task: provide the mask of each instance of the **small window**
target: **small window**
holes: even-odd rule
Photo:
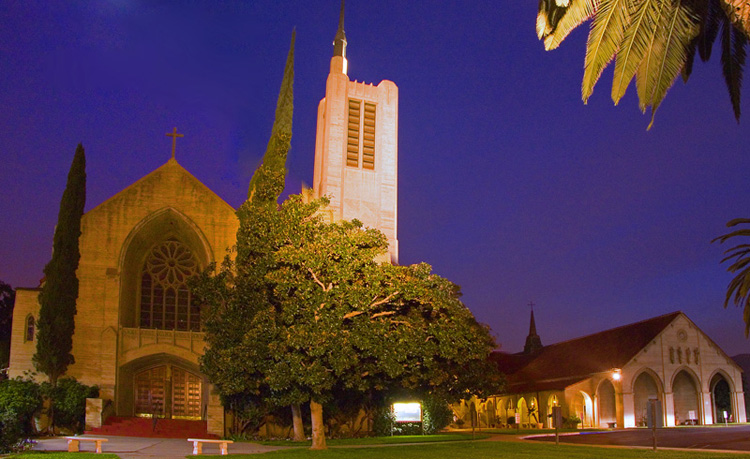
[[[35,332],[35,320],[33,316],[29,315],[26,320],[25,339],[25,341],[32,341],[34,340]]]

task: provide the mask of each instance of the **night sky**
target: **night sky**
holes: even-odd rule
[[[503,351],[521,351],[528,330],[529,302],[534,301],[538,330],[545,345],[682,309],[730,355],[750,352],[740,309],[722,307],[729,275],[719,263],[723,248],[710,240],[726,231],[725,223],[735,217],[750,217],[750,138],[746,134],[750,118],[736,124],[721,73],[718,46],[710,63],[697,63],[688,85],[677,82],[658,111],[653,129],[645,131],[650,118],[639,113],[634,86],[616,108],[610,98],[612,68],[605,72],[588,105],[581,103],[580,91],[587,26],[580,27],[555,51],[546,53],[535,35],[536,1],[417,2],[349,0],[346,15],[350,78],[376,84],[386,78],[399,85],[399,234],[401,264],[429,262],[436,272],[462,286],[464,301],[480,321],[490,325]],[[339,10],[338,0],[214,2],[101,0],[86,2],[6,0],[0,4],[0,278],[14,287],[35,287],[49,258],[60,198],[76,145],[81,141],[86,148],[89,210],[169,160],[171,140],[164,135],[175,127],[186,136],[177,145],[177,161],[234,207],[240,205],[267,143],[292,28],[297,29],[294,129],[286,190],[293,193],[312,180],[317,104],[324,94]],[[750,117],[747,96],[741,106]]]

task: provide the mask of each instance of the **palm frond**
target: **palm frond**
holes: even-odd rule
[[[689,6],[689,1],[683,0],[678,0],[674,2],[664,2],[667,14],[662,16],[665,20],[663,29],[664,41],[660,40],[656,49],[655,72],[651,73],[653,77],[650,103],[652,116],[647,130],[653,126],[655,114],[667,92],[682,69],[687,59],[688,46],[699,33],[699,20]]]
[[[642,0],[636,4],[630,22],[625,31],[622,45],[617,53],[612,90],[612,99],[616,106],[624,95],[630,83],[646,53],[649,46],[653,44],[656,29],[659,19],[662,2],[658,0]]]
[[[654,77],[652,75],[656,66],[653,64],[658,60],[656,51],[664,48],[660,44],[661,33],[655,33],[648,37],[648,41],[646,47],[646,52],[640,63],[636,72],[636,87],[639,100],[639,108],[644,114],[651,101],[653,90],[652,81]],[[658,15],[655,19],[656,23],[656,29],[660,30],[666,16],[667,2],[660,2]]]
[[[692,41],[688,47],[687,54],[687,58],[685,63],[682,69],[681,74],[684,83],[686,84],[691,76],[695,58],[698,46],[698,40],[697,38]]]
[[[746,54],[745,47],[747,43],[747,39],[744,34],[731,24],[729,20],[725,18],[722,24],[722,53],[721,60],[723,73],[730,97],[736,120],[739,122],[741,111],[740,105],[743,70]]]
[[[587,103],[595,85],[604,69],[612,60],[619,49],[623,39],[625,29],[630,20],[629,0],[602,0],[596,12],[591,30],[588,38],[582,87],[582,96],[584,103]]]
[[[564,9],[564,14],[560,15],[556,12],[562,9],[560,7],[543,5],[546,0],[541,0],[539,11],[537,18],[537,33],[540,39],[544,40],[545,49],[549,51],[557,48],[570,33],[575,28],[592,17],[597,10],[600,0],[571,0],[567,8]],[[549,13],[551,9],[555,9],[554,16]]]
[[[720,20],[725,16],[719,4],[719,0],[708,0],[704,5],[701,12],[703,19],[701,26],[701,31],[698,38],[698,49],[701,60],[705,62],[709,60],[712,52],[713,45],[718,35]]]
[[[720,4],[734,26],[738,28],[745,36],[746,38],[750,38],[750,2],[747,0],[721,0]]]
[[[734,259],[734,262],[726,269],[731,273],[738,273],[728,284],[723,307],[727,308],[730,302],[734,303],[738,307],[743,307],[743,319],[745,323],[745,337],[750,336],[750,244],[744,243],[733,247],[725,251],[726,257],[722,259],[721,263]],[[740,237],[750,237],[750,229],[739,229],[718,237],[711,241],[723,243],[729,238]],[[742,224],[750,224],[750,219],[744,218],[732,219],[727,223],[726,227],[732,227]]]

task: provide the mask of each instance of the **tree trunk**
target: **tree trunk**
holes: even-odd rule
[[[323,422],[323,409],[322,405],[312,400],[310,402],[312,430],[312,444],[311,449],[316,450],[327,449],[325,437],[325,428]]]
[[[294,441],[298,442],[305,441],[305,437],[303,423],[302,419],[301,408],[299,404],[292,404],[291,407],[293,419]]]

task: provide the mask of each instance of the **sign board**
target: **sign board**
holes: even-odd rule
[[[558,406],[553,406],[552,409],[552,426],[555,428],[563,428],[562,417],[562,408]]]
[[[697,419],[696,414],[697,413],[693,410],[689,410],[688,413],[688,419],[691,420],[695,420]]]
[[[395,421],[403,423],[410,422],[422,422],[421,413],[421,404],[417,402],[412,403],[393,403],[393,412],[395,416]]]
[[[648,428],[659,428],[663,427],[663,416],[662,405],[661,400],[653,399],[648,400],[647,421]]]
[[[516,413],[515,416],[515,424],[518,425],[519,425],[521,421],[521,417],[520,413]]]

